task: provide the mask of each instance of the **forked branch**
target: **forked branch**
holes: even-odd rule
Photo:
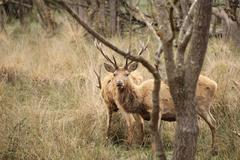
[[[194,0],[194,1],[191,6],[184,20],[181,29],[180,27],[180,31],[178,39],[178,47],[177,56],[176,61],[177,59],[177,65],[182,66],[184,62],[184,54],[191,37],[192,31],[192,19],[195,6],[198,0]]]

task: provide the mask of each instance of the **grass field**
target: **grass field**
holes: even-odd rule
[[[105,137],[105,132],[107,111],[101,98],[97,86],[97,81],[95,76],[93,70],[98,68],[104,61],[93,45],[91,39],[80,29],[78,30],[65,19],[65,24],[61,27],[56,35],[52,37],[47,37],[45,33],[38,24],[34,24],[24,29],[17,24],[13,24],[7,28],[8,35],[0,34],[0,148],[0,159],[7,160],[28,160],[37,159],[45,160],[50,159],[57,160],[61,159],[68,160],[83,160],[102,159],[107,160],[118,159],[143,160],[151,158],[151,151],[149,145],[130,148],[123,143],[115,143],[106,142]],[[207,75],[218,83],[218,90],[213,106],[212,112],[217,121],[217,144],[219,152],[218,156],[212,158],[218,160],[240,160],[240,138],[232,132],[235,131],[240,132],[240,90],[234,85],[233,80],[240,82],[240,56],[239,51],[223,40],[215,39],[210,40],[207,54],[202,74]],[[200,133],[198,141],[198,160],[204,160],[209,159],[210,152],[211,136],[208,126],[200,119]],[[165,122],[163,126],[163,138],[165,147],[168,157],[171,157],[174,139],[174,123],[169,123]],[[114,134],[121,139],[125,138],[124,133],[126,129],[120,115],[118,113],[114,122]],[[123,48],[128,48],[129,38],[114,37],[110,40]],[[155,44],[151,44],[145,56],[148,59],[152,59],[156,46]],[[133,39],[132,46],[136,48],[139,45],[137,39],[142,39],[145,35],[137,35]],[[140,67],[139,71],[143,73],[145,79],[151,78],[146,70]],[[105,52],[112,53],[107,48]]]

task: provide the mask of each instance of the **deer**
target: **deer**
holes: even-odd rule
[[[130,77],[131,73],[136,70],[138,66],[137,61],[132,63],[128,63],[124,66],[120,67],[113,66],[107,63],[104,63],[105,70],[112,74],[114,78],[113,77],[112,82],[115,86],[114,89],[114,93],[113,97],[116,105],[127,113],[138,113],[143,119],[148,121],[151,119],[150,114],[152,112],[153,106],[152,97],[152,93],[154,85],[154,80],[150,79],[143,82],[139,85],[135,84]],[[206,76],[200,75],[197,84],[196,94],[197,108],[197,112],[200,117],[207,123],[211,131],[212,137],[212,149],[214,149],[215,139],[215,124],[216,122],[210,111],[211,104],[214,98],[217,88],[217,83]],[[159,101],[160,107],[160,120],[172,122],[176,121],[176,112],[173,100],[170,93],[169,86],[165,82],[161,81],[160,97]]]
[[[139,114],[129,113],[125,112],[123,108],[121,106],[117,105],[116,101],[114,98],[115,92],[115,87],[114,76],[112,73],[108,73],[103,79],[101,82],[101,69],[98,74],[96,71],[94,71],[97,77],[98,81],[98,86],[97,86],[101,91],[101,96],[107,108],[108,116],[107,125],[107,129],[106,138],[109,139],[110,135],[111,128],[112,118],[113,113],[116,112],[120,111],[124,118],[126,122],[128,130],[128,138],[127,143],[131,145],[133,143],[142,144],[143,142],[143,118],[140,117]],[[134,84],[139,85],[143,82],[143,78],[142,76],[139,72],[135,71],[130,74],[129,77]],[[96,47],[100,52],[114,67],[116,70],[118,67],[118,65],[114,56],[112,61],[103,51],[100,45],[96,43],[95,44]],[[133,129],[134,125],[137,125],[138,133],[138,139],[133,137],[134,136],[133,131],[134,133]],[[142,54],[143,50],[138,54]],[[133,139],[135,139],[135,143],[134,141]],[[148,114],[146,111],[145,114],[147,113]]]

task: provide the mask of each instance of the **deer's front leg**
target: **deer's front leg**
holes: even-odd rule
[[[135,120],[132,114],[126,113],[127,112],[123,113],[126,115],[124,116],[127,124],[127,131],[128,133],[127,142],[130,146],[131,145],[133,144],[134,134],[134,126]]]
[[[135,121],[135,123],[133,125],[133,143],[136,144],[142,145],[143,144],[144,136],[144,121],[140,115],[138,114],[133,114]]]
[[[108,117],[107,124],[107,128],[106,139],[109,139],[110,137],[111,125],[112,119],[112,115],[113,113],[109,108],[108,113]]]
[[[126,112],[120,104],[117,105],[120,111],[126,122],[127,126],[127,130],[128,134],[127,143],[131,145],[133,141],[133,129],[134,129],[133,127],[135,120],[132,114]]]

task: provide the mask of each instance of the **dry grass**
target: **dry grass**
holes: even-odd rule
[[[33,23],[31,27],[24,30],[16,24],[8,28],[9,35],[0,35],[0,109],[0,159],[90,159],[150,159],[150,149],[148,146],[144,147],[128,148],[123,144],[113,144],[105,141],[106,109],[99,95],[99,91],[96,87],[96,78],[93,72],[104,60],[98,53],[91,43],[80,30],[76,30],[64,19],[65,24],[56,36],[47,39],[40,26]],[[237,51],[221,40],[210,40],[208,53],[206,58],[203,73],[217,81],[219,85],[219,88],[213,111],[214,115],[218,121],[217,134],[217,142],[219,149],[219,154],[215,159],[223,160],[234,159],[240,159],[240,138],[231,131],[240,131],[240,101],[239,103],[240,93],[235,87],[231,80],[240,80],[240,57]],[[211,135],[206,123],[200,122],[200,131],[198,153],[198,159],[203,160],[207,159],[209,155]],[[174,134],[174,124],[164,123],[164,138],[165,144],[169,157],[171,156],[173,138]],[[124,139],[124,126],[123,121],[115,120],[114,130],[119,139]],[[129,39],[123,39],[116,37],[111,40],[123,48],[128,47]],[[154,52],[154,45],[149,48],[146,57],[150,58]],[[143,68],[139,68],[144,73],[148,73]],[[137,44],[133,43],[134,48]]]

